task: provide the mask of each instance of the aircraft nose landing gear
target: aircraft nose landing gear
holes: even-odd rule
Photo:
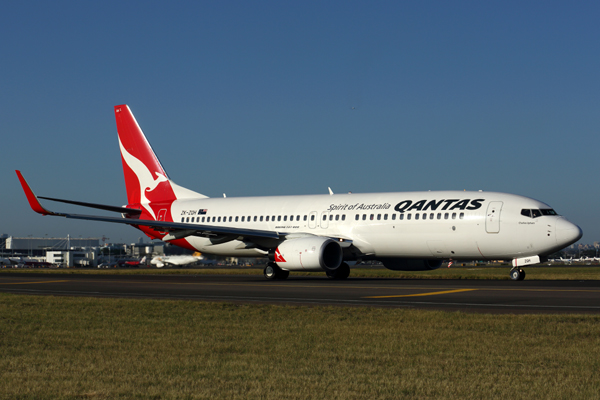
[[[511,279],[515,281],[521,281],[525,279],[526,274],[524,270],[517,268],[512,268],[509,274]]]

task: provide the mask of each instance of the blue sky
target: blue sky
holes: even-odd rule
[[[600,4],[596,2],[513,1],[325,2],[271,2],[57,1],[53,2],[9,1],[0,4],[1,57],[0,126],[3,147],[0,180],[3,189],[0,232],[10,235],[108,237],[113,241],[134,241],[141,236],[134,228],[40,216],[30,211],[13,170],[20,168],[38,195],[120,205],[126,202],[112,106],[128,103],[173,181],[212,197],[327,193],[327,186],[338,192],[358,192],[462,189],[510,192],[542,200],[583,228],[585,244],[600,240],[598,165],[600,114]],[[62,204],[44,203],[57,211],[73,210]]]

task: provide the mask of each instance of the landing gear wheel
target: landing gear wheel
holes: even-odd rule
[[[326,273],[328,278],[338,280],[342,280],[347,279],[350,273],[350,269],[347,263],[342,263],[336,270],[332,271],[327,271]]]
[[[276,279],[276,270],[274,265],[268,264],[265,268],[263,272],[266,279],[272,280]]]
[[[515,269],[517,268],[510,270],[510,278],[515,281],[521,281],[525,279],[526,273],[521,269]]]
[[[270,280],[274,280],[278,279],[280,280],[287,279],[289,275],[289,271],[285,271],[283,270],[278,266],[274,263],[268,263],[263,272],[266,279]]]

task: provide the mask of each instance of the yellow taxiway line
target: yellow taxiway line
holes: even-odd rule
[[[436,292],[422,293],[403,295],[399,295],[377,296],[373,296],[363,297],[365,298],[369,298],[373,299],[380,298],[389,298],[408,297],[429,296],[433,295],[437,295],[453,293],[472,291],[479,290],[477,289],[459,289],[455,290],[441,291]]]

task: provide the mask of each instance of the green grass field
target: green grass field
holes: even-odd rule
[[[475,267],[443,268],[431,271],[408,272],[404,271],[393,271],[382,268],[372,268],[364,267],[351,269],[351,277],[373,277],[407,279],[480,279],[509,280],[509,266],[495,267]],[[0,273],[38,273],[61,274],[123,274],[127,275],[134,274],[241,274],[262,275],[262,269],[258,268],[176,268],[167,268],[163,269],[147,268],[99,269],[72,268],[68,269],[0,269]],[[531,266],[524,268],[527,275],[526,280],[600,280],[600,266],[543,266]],[[291,272],[290,276],[325,276],[325,273],[297,272]]]
[[[113,399],[117,398],[186,399],[506,399],[594,399],[600,392],[600,317],[584,315],[495,315],[355,307],[307,307],[148,300],[78,298],[0,294],[0,372],[0,399]]]

